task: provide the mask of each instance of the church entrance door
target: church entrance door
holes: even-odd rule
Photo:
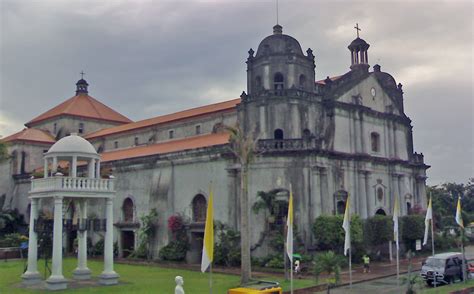
[[[133,231],[122,231],[122,256],[125,258],[129,256],[134,250],[135,242],[135,235]]]

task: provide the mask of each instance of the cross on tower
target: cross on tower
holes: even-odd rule
[[[359,31],[360,31],[362,30],[358,27],[358,23],[357,22],[355,27],[354,27],[356,30],[357,34],[357,38],[359,38]]]
[[[83,79],[83,76],[86,74],[82,71],[80,73],[81,75],[81,79]]]

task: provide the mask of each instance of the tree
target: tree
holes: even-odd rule
[[[5,161],[9,158],[8,154],[7,145],[5,142],[0,141],[0,163],[1,163]]]
[[[338,284],[340,281],[340,273],[341,265],[345,262],[344,257],[337,255],[332,251],[328,251],[317,255],[314,268],[314,272],[316,280],[318,280],[321,273],[326,273],[330,276],[334,273],[334,278],[328,278],[327,283],[328,286],[327,291],[329,293],[331,287]]]
[[[240,218],[241,240],[241,283],[244,284],[249,282],[251,273],[250,239],[249,216],[248,184],[248,172],[249,166],[255,156],[256,140],[246,134],[238,124],[234,127],[225,127],[230,136],[230,149],[240,164]]]

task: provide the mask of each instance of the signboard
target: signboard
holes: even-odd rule
[[[417,239],[419,240],[416,240],[416,250],[418,251],[422,249],[421,243],[421,239]]]

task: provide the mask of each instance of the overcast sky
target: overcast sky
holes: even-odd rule
[[[143,119],[214,102],[237,98],[246,87],[246,60],[249,48],[256,49],[261,40],[272,33],[272,27],[276,22],[275,1],[121,1],[117,0],[71,1],[37,1],[1,0],[0,118],[0,135],[5,136],[22,129],[24,123],[74,95],[75,84],[82,69],[86,72],[90,95],[133,120]],[[355,37],[355,22],[362,28],[361,35],[371,46],[368,53],[370,65],[378,63],[399,82],[403,84],[406,114],[413,120],[415,151],[424,153],[426,163],[432,166],[428,171],[428,184],[436,184],[448,181],[465,182],[474,175],[473,62],[473,3],[469,1],[301,1],[279,0],[279,22],[283,27],[283,32],[297,38],[303,49],[312,48],[316,57],[316,79],[343,74],[349,70],[350,58],[347,46]]]

